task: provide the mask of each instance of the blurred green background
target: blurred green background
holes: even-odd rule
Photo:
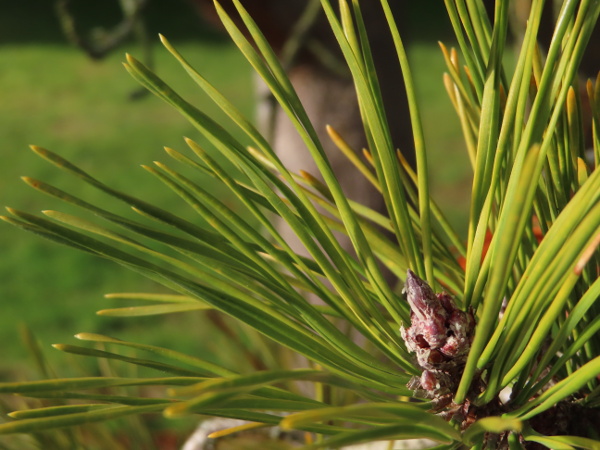
[[[36,144],[55,151],[111,186],[178,211],[186,208],[138,165],[166,159],[162,146],[184,150],[183,135],[204,142],[193,127],[167,105],[150,95],[131,101],[130,96],[138,87],[121,65],[126,51],[140,58],[143,50],[132,41],[101,61],[94,61],[67,43],[60,30],[51,2],[44,0],[0,2],[0,132],[2,159],[0,166],[0,197],[3,204],[30,212],[46,209],[66,210],[64,206],[19,182],[18,176],[27,175],[54,184],[85,199],[105,205],[105,197],[69,178],[30,152],[28,144]],[[2,224],[0,242],[0,379],[13,379],[28,372],[27,354],[19,339],[19,324],[24,323],[35,333],[52,361],[59,355],[49,344],[73,341],[72,335],[87,330],[203,355],[214,360],[218,354],[217,343],[207,338],[208,325],[199,314],[123,320],[95,316],[95,311],[118,304],[102,297],[104,293],[161,289],[136,274],[112,264],[38,238]],[[409,50],[422,106],[428,144],[435,173],[432,179],[434,195],[456,225],[465,222],[470,182],[468,163],[458,124],[442,86],[443,60],[436,43],[440,38],[448,44],[449,29],[443,23],[443,11],[433,11],[430,2],[412,2]],[[185,1],[150,0],[145,16],[150,34],[163,33],[195,67],[250,116],[254,113],[251,70],[226,37],[203,23]],[[184,97],[218,119],[221,116],[155,38],[155,71]],[[76,14],[84,29],[94,25],[111,26],[119,20],[117,1],[87,0]]]

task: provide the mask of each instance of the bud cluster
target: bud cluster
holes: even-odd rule
[[[444,292],[435,294],[429,285],[408,269],[405,286],[403,291],[406,295],[411,311],[411,326],[407,328],[402,327],[400,331],[408,350],[416,354],[418,365],[424,370],[419,381],[420,388],[426,391],[428,397],[435,397],[452,392],[464,365],[471,346],[475,325],[475,320],[472,311],[464,312],[458,308],[450,295]]]

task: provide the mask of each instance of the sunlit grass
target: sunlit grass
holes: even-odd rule
[[[101,62],[90,61],[77,49],[55,45],[3,46],[0,50],[0,84],[2,91],[0,114],[3,162],[0,166],[0,194],[3,204],[15,202],[39,210],[49,199],[30,195],[30,190],[20,188],[18,177],[27,173],[47,182],[56,182],[65,189],[73,187],[87,200],[102,203],[105,199],[92,189],[78,186],[74,180],[63,179],[36,158],[27,147],[30,143],[41,143],[81,162],[84,169],[97,172],[103,180],[116,187],[155,199],[159,203],[165,204],[173,198],[138,166],[163,154],[162,145],[179,147],[183,136],[199,138],[192,126],[173,113],[171,109],[151,96],[132,101],[129,96],[140,89],[121,66],[125,55],[115,54]],[[2,307],[0,318],[0,342],[7,343],[0,347],[1,367],[15,366],[14,362],[23,358],[25,352],[18,340],[18,322],[24,322],[47,344],[65,339],[65,329],[74,332],[84,330],[108,331],[116,324],[114,319],[96,317],[94,311],[113,305],[114,301],[104,300],[102,294],[117,290],[143,290],[153,288],[148,281],[134,274],[118,270],[104,261],[76,252],[55,252],[51,243],[36,239],[27,239],[16,230],[5,228],[0,236],[3,257],[0,262],[0,296]],[[232,45],[198,42],[180,45],[195,63],[202,66],[218,87],[230,95],[245,113],[251,116],[253,100],[250,73]],[[156,54],[157,72],[178,85],[183,93],[202,103],[203,97],[165,52],[158,50]],[[157,343],[172,342],[173,320],[151,319],[138,320],[129,331]],[[175,319],[190,322],[199,320],[198,315],[192,314]],[[196,326],[187,326],[187,330],[198,330]],[[61,270],[60,278],[53,269]],[[123,177],[124,172],[134,176]]]

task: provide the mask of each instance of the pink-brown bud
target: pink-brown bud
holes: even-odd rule
[[[464,312],[459,309],[450,295],[444,292],[435,294],[428,284],[408,269],[404,291],[411,309],[411,326],[407,328],[402,327],[400,331],[408,350],[416,354],[418,364],[424,371],[421,380],[421,387],[426,390],[439,392],[453,388],[450,381],[456,373],[464,364],[471,345],[475,322],[472,312]]]

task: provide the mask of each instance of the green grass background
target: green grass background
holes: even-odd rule
[[[138,87],[122,67],[124,49],[99,62],[92,61],[63,41],[50,10],[39,1],[29,6],[45,11],[45,16],[29,15],[22,7],[3,5],[0,11],[0,135],[1,142],[0,197],[2,203],[29,212],[45,209],[66,210],[61,204],[32,190],[18,180],[19,175],[27,175],[51,183],[91,201],[107,205],[105,198],[63,174],[34,155],[27,147],[36,144],[57,152],[108,184],[166,207],[184,210],[169,191],[138,166],[156,160],[168,160],[162,149],[164,145],[183,150],[183,135],[202,142],[194,128],[168,106],[150,95],[132,102],[128,97]],[[49,242],[6,225],[0,227],[0,379],[10,379],[27,372],[26,352],[19,340],[19,324],[26,324],[38,337],[51,360],[56,361],[59,353],[48,346],[53,342],[73,342],[73,334],[83,331],[97,332],[202,355],[212,360],[219,359],[218,342],[207,338],[208,325],[200,313],[137,319],[114,319],[96,316],[95,311],[118,304],[101,296],[108,292],[155,290],[156,286],[134,273],[112,264]],[[409,51],[421,100],[428,144],[431,156],[433,193],[456,224],[464,223],[470,182],[468,164],[457,121],[442,86],[443,61],[432,34],[413,39]],[[153,32],[162,31],[198,69],[250,116],[253,108],[251,71],[236,50],[227,40],[207,31],[181,3],[167,20],[157,12],[150,11],[149,27]],[[188,99],[215,117],[222,117],[186,76],[169,54],[157,44],[155,50],[156,72]],[[134,42],[124,47],[135,56],[143,54]],[[86,13],[83,23],[97,19],[95,13]]]

